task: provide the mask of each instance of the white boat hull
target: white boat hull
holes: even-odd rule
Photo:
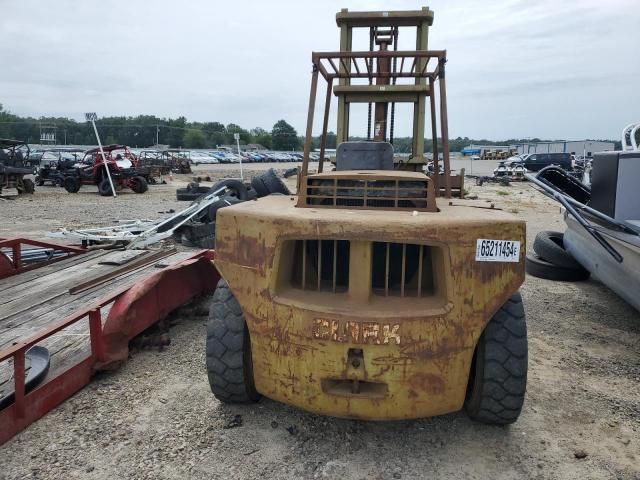
[[[634,307],[640,311],[640,237],[615,231],[602,227],[601,231],[602,235],[623,258],[621,263],[617,262],[574,218],[565,211],[564,215],[567,228],[564,234],[564,246],[575,259],[594,276]]]

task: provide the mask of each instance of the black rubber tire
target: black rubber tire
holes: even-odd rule
[[[254,177],[251,181],[251,184],[252,188],[256,191],[258,198],[261,198],[266,196],[269,195],[269,191],[265,184],[263,180],[260,176],[256,176],[258,177]]]
[[[35,191],[35,186],[34,182],[30,179],[23,179],[23,189],[22,193],[27,194],[33,194]]]
[[[528,274],[540,278],[557,281],[580,281],[587,280],[590,275],[589,271],[581,267],[578,269],[562,267],[546,261],[534,253],[526,255],[525,269]]]
[[[288,178],[292,176],[298,175],[298,167],[294,167],[285,171],[283,175],[284,178]]]
[[[98,187],[99,194],[102,196],[112,196],[113,194],[112,188],[108,178],[103,178],[99,184]]]
[[[235,197],[228,196],[224,196],[214,203],[208,207],[200,217],[201,221],[207,223],[215,222],[217,211],[222,208],[243,202]]]
[[[130,181],[130,187],[133,192],[139,194],[145,193],[148,189],[148,184],[145,178],[141,176],[134,176]]]
[[[179,201],[189,201],[191,202],[196,200],[202,196],[204,194],[200,193],[194,193],[188,192],[185,188],[181,188],[176,190],[176,199]]]
[[[36,177],[35,181],[36,179],[37,186],[44,186],[45,182],[41,177],[37,176]]]
[[[541,231],[535,237],[533,245],[533,249],[538,256],[548,262],[561,267],[582,270],[583,268],[564,247],[563,240],[563,232],[547,231]]]
[[[215,249],[215,240],[213,236],[202,237],[197,239],[189,239],[186,234],[182,234],[179,243],[186,247],[198,248],[205,249]]]
[[[214,228],[212,224],[208,223],[190,221],[184,224],[180,229],[183,235],[183,239],[185,238],[192,242],[194,242],[203,238],[212,238],[214,233]]]
[[[259,197],[258,196],[256,190],[251,186],[247,186],[247,200],[254,200]]]
[[[526,391],[528,363],[528,354],[527,333],[525,313],[520,293],[516,291],[489,321],[477,344],[470,372],[465,409],[472,420],[490,424],[504,425],[516,422],[521,412]]]
[[[212,298],[207,329],[206,356],[206,363],[211,390],[217,399],[225,403],[253,403],[260,399],[261,395],[256,391],[253,376],[250,335],[240,306],[226,282],[221,279]]]
[[[244,201],[248,199],[248,188],[242,181],[234,179],[225,179],[215,184],[209,189],[208,193],[213,193],[223,187],[227,187],[228,191],[227,190],[226,195],[230,195]]]
[[[62,182],[62,185],[68,193],[77,193],[81,187],[81,183],[78,177],[65,177]]]
[[[276,193],[280,193],[285,195],[289,195],[292,193],[290,191],[283,181],[277,174],[274,169],[271,168],[264,173],[260,175],[260,179],[261,178],[269,193],[270,194]]]

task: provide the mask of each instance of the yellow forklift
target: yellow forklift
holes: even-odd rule
[[[416,11],[354,12],[343,10],[335,16],[340,30],[340,52],[313,52],[311,88],[303,160],[295,195],[273,195],[223,208],[217,213],[215,264],[222,277],[211,303],[206,342],[207,369],[212,392],[222,402],[254,402],[263,396],[319,414],[369,420],[409,419],[444,414],[465,408],[473,420],[505,425],[517,420],[524,401],[527,372],[527,343],[525,313],[518,289],[524,280],[525,223],[498,209],[481,208],[464,199],[452,199],[452,191],[463,182],[450,174],[447,128],[445,74],[446,50],[428,50],[428,32],[434,13],[426,7]],[[413,146],[409,159],[393,154],[394,105],[399,102],[413,103]],[[349,112],[352,103],[369,104],[368,141],[349,141]],[[310,155],[319,79],[326,81],[319,163],[311,164]],[[337,150],[330,163],[324,160],[332,97],[337,97]],[[425,174],[424,136],[426,112],[430,112],[434,153],[434,174]],[[415,31],[415,51],[398,49],[399,32]],[[369,31],[369,49],[353,50],[353,30]],[[436,116],[439,109],[443,171],[440,175]]]

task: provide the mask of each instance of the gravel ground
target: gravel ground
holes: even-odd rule
[[[266,399],[252,406],[225,406],[216,401],[209,391],[204,364],[205,304],[174,313],[171,344],[167,349],[138,351],[119,371],[97,376],[93,383],[0,448],[0,479],[37,478],[111,479],[116,478],[296,478],[414,479],[423,478],[477,479],[640,479],[640,314],[595,280],[578,283],[556,283],[528,276],[522,288],[529,329],[529,381],[525,407],[519,421],[506,429],[473,423],[462,413],[415,421],[374,423],[327,418],[306,413]],[[158,216],[159,212],[186,206],[174,200],[174,189],[188,178],[176,178],[172,185],[153,186],[147,195],[124,194],[114,200],[87,191],[74,196],[55,188],[39,188],[34,196],[0,203],[4,218],[14,219],[0,234],[39,237],[51,228],[108,224],[121,219]],[[563,228],[557,206],[523,183],[506,187],[469,187],[478,204],[493,203],[527,220],[529,245],[539,230]],[[235,165],[208,168],[216,176],[233,175]]]

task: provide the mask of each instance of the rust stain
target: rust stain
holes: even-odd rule
[[[242,306],[252,338],[256,383],[260,392],[274,399],[323,414],[366,419],[411,418],[449,412],[465,394],[469,365],[474,344],[491,315],[523,283],[523,264],[495,265],[474,262],[475,238],[487,238],[487,232],[497,229],[512,238],[524,237],[524,225],[488,211],[468,216],[444,205],[440,214],[422,214],[403,223],[398,214],[348,215],[346,211],[317,211],[295,208],[289,198],[265,197],[250,207],[222,209],[218,219],[216,265],[233,290]],[[293,286],[288,284],[280,291],[281,282],[287,282],[287,257],[278,251],[283,241],[315,237],[323,239],[417,243],[433,242],[440,252],[433,260],[435,293],[434,299],[424,298],[425,313],[421,314],[412,297],[384,302],[365,286],[371,282],[355,272],[370,272],[369,268],[351,269],[350,285],[361,287],[362,295],[343,301],[331,292],[303,291],[287,297]],[[384,399],[347,398],[332,396],[321,390],[323,378],[375,379],[388,385],[389,393]],[[357,369],[347,361],[349,348],[362,349],[364,354]],[[364,261],[371,262],[371,256],[362,255]]]
[[[442,395],[445,390],[445,382],[442,377],[429,373],[417,373],[408,378],[408,382],[413,388],[421,390],[429,394],[436,395]]]

